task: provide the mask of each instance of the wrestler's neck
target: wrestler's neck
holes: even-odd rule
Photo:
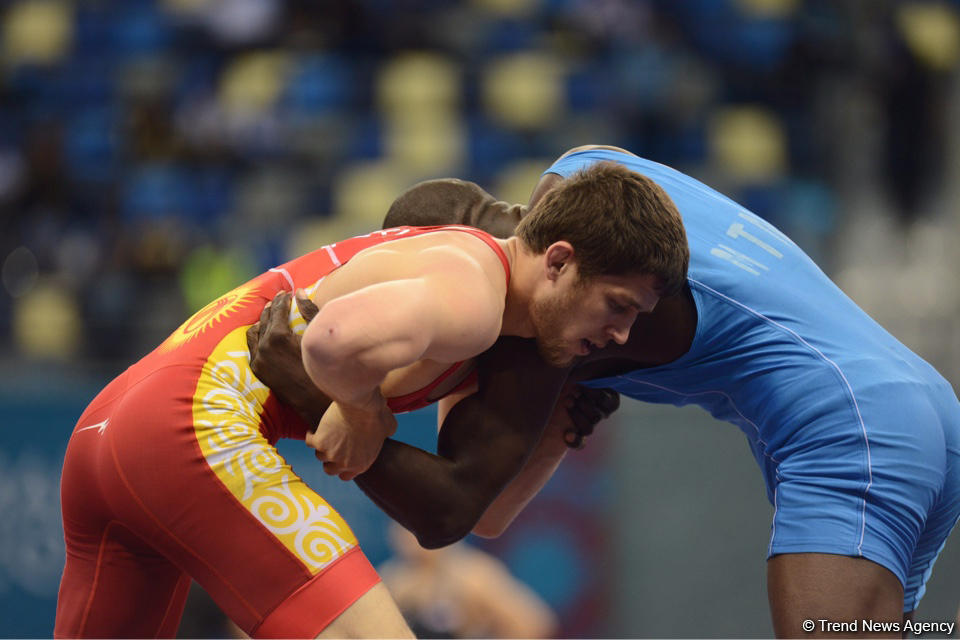
[[[500,241],[510,263],[510,279],[506,297],[500,335],[524,337],[528,338],[536,335],[530,312],[534,291],[543,269],[541,256],[537,256],[515,235],[504,241]]]

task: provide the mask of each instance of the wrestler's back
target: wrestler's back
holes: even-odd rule
[[[110,384],[89,406],[94,409],[162,369],[172,367],[182,368],[184,384],[157,390],[174,400],[199,402],[220,387],[230,387],[260,418],[268,437],[303,437],[306,426],[295,412],[281,404],[269,389],[260,384],[250,368],[245,336],[248,328],[258,321],[263,307],[281,290],[304,289],[319,307],[333,299],[372,284],[416,276],[421,267],[416,257],[426,250],[435,255],[451,251],[474,256],[495,274],[497,286],[505,287],[503,256],[491,250],[497,241],[478,230],[464,227],[444,228],[403,227],[368,234],[326,246],[270,270],[228,292],[194,314],[157,347]],[[394,410],[406,411],[421,407],[456,389],[460,389],[473,373],[472,361],[453,367],[452,363],[422,360],[390,373],[381,385],[386,397],[403,399]],[[302,333],[307,325],[295,305],[291,305],[290,324],[295,333]],[[430,387],[429,395],[416,393]],[[83,424],[89,409],[79,421]]]
[[[639,400],[677,404],[698,403],[718,418],[739,424],[750,437],[758,426],[767,440],[789,438],[791,430],[820,416],[827,401],[848,408],[852,394],[865,394],[892,382],[930,389],[937,396],[952,398],[948,383],[930,367],[859,309],[796,245],[774,227],[704,184],[662,165],[635,156],[606,150],[572,153],[547,170],[564,176],[594,161],[616,161],[655,180],[671,196],[683,217],[691,250],[689,281],[698,316],[695,338],[688,352],[672,363],[634,371],[630,375],[599,381]]]

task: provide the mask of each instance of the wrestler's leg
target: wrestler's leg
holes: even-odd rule
[[[78,428],[72,437],[66,454],[61,481],[61,500],[66,548],[66,561],[59,589],[54,633],[55,637],[174,637],[189,585],[189,578],[176,566],[136,535],[111,507],[103,491],[112,488],[110,465],[103,462],[110,459],[109,434],[105,433],[114,417],[111,397],[115,398],[124,385],[122,377],[106,388],[80,419]]]
[[[858,390],[859,415],[856,421],[843,420],[841,414],[810,425],[789,450],[775,452],[779,457],[773,495],[775,511],[768,557],[768,590],[775,631],[780,636],[796,637],[807,634],[803,622],[810,619],[815,635],[829,630],[820,620],[849,624],[847,635],[870,633],[864,627],[887,623],[889,636],[900,637],[905,613],[910,614],[919,602],[924,581],[957,514],[950,508],[942,508],[944,498],[952,504],[957,479],[951,462],[951,443],[932,397],[889,383]]]
[[[175,637],[190,584],[189,577],[167,560],[142,543],[122,525],[110,523],[95,544],[80,545],[68,540],[68,557],[60,587],[54,636],[59,637]]]
[[[323,638],[367,638],[378,637],[401,638],[415,638],[383,583],[378,583],[341,614],[316,637]]]
[[[320,495],[300,479],[261,432],[261,421],[268,392],[248,372],[245,332],[243,326],[230,334],[210,353],[202,372],[193,367],[165,367],[127,389],[101,436],[106,447],[98,465],[109,513],[159,554],[196,580],[239,627],[253,637],[314,637],[372,590],[372,607],[380,603],[379,577],[364,555],[350,527]],[[371,634],[381,637],[406,629],[392,624]],[[360,604],[358,611],[369,613],[371,607]]]
[[[294,474],[273,445],[260,433],[256,408],[238,404],[238,394],[221,391],[203,379],[195,385],[205,401],[201,406],[186,402],[165,401],[165,411],[149,410],[156,398],[183,378],[172,368],[154,375],[149,382],[130,389],[104,435],[111,445],[110,468],[114,476],[109,497],[112,512],[123,515],[130,528],[153,549],[195,579],[238,626],[253,637],[314,637],[361,600],[355,609],[366,618],[360,627],[349,613],[340,628],[341,635],[402,635],[406,628],[399,616],[383,618],[388,626],[370,631],[377,619],[375,610],[385,608],[379,577],[362,552],[352,531],[330,504]]]
[[[224,455],[224,463],[211,467],[198,458],[194,464],[184,464],[176,477],[170,478],[162,495],[187,496],[188,500],[165,500],[149,494],[157,487],[141,477],[140,467],[133,465],[123,470],[128,486],[136,487],[138,500],[126,510],[137,531],[157,552],[195,579],[238,626],[253,637],[313,637],[347,612],[351,611],[335,628],[342,637],[399,637],[409,633],[391,600],[379,584],[379,577],[359,547],[349,527],[325,501],[291,472],[271,445],[257,435],[241,438],[243,459]],[[175,457],[172,449],[164,452],[169,460]]]
[[[856,632],[846,631],[838,634],[848,636],[864,633],[862,620],[894,622],[898,623],[902,621],[903,587],[893,572],[868,559],[821,553],[788,553],[774,556],[768,560],[768,594],[775,633],[777,637],[817,637],[834,635],[820,620],[844,623],[857,622]],[[874,637],[900,637],[899,630],[894,630],[884,634],[868,634]]]
[[[944,429],[947,446],[947,475],[937,502],[927,518],[913,554],[905,586],[904,610],[911,614],[920,606],[921,600],[926,590],[926,583],[934,571],[936,562],[945,545],[947,540],[960,521],[960,428],[948,428]],[[949,572],[950,568],[943,569]]]

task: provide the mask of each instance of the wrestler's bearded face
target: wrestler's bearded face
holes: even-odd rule
[[[641,310],[647,313],[651,312],[659,300],[656,277],[649,275],[604,275],[582,278],[573,273],[561,279],[543,295],[533,299],[530,310],[530,315],[541,355],[548,364],[558,367],[570,366],[576,357],[588,355],[606,346],[612,340],[623,345],[627,340],[632,326]]]
[[[565,367],[570,365],[578,354],[572,350],[570,338],[566,335],[569,323],[581,298],[583,284],[579,282],[552,297],[535,299],[531,307],[531,319],[535,327],[537,346],[542,358],[549,364],[556,367]]]

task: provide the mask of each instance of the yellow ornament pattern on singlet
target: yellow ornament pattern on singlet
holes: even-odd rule
[[[194,314],[171,334],[160,346],[160,351],[170,351],[188,342],[216,324],[224,320],[233,312],[258,299],[256,288],[248,283],[236,288],[205,306]]]
[[[193,403],[194,426],[201,449],[209,465],[227,488],[257,519],[313,572],[317,573],[357,545],[357,539],[347,524],[331,506],[305,484],[260,432],[258,427],[261,411],[270,391],[254,376],[250,368],[245,334],[247,326],[236,329],[225,337],[209,356],[197,385]]]

